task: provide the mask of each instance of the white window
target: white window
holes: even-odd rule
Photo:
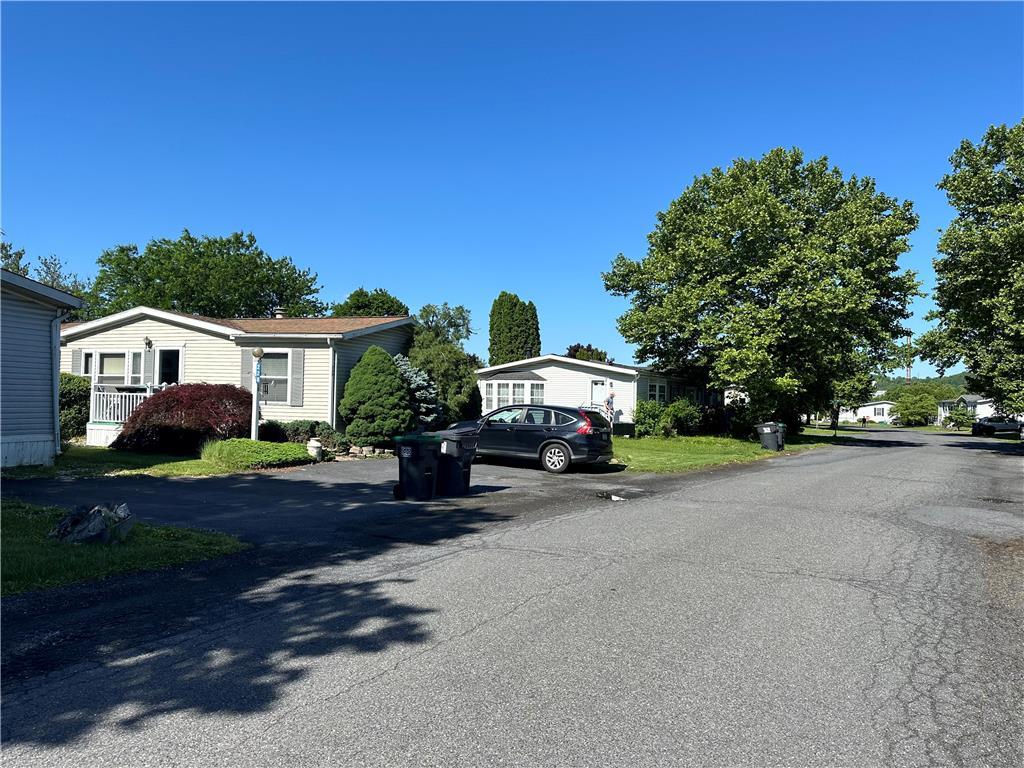
[[[156,350],[156,384],[177,384],[182,382],[182,349],[167,348]]]
[[[143,356],[142,352],[131,352],[130,357],[131,361],[129,379],[129,384],[133,386],[142,386],[143,364]]]
[[[124,385],[126,381],[126,354],[122,352],[108,353],[100,352],[98,356],[98,368],[95,381],[100,384],[111,385]]]
[[[516,382],[512,384],[512,403],[519,404],[525,403],[525,383],[521,382]]]
[[[874,407],[874,416],[879,417],[885,417],[885,407]]]
[[[83,352],[82,369],[82,375],[92,378],[93,373],[93,352]]]
[[[540,405],[544,403],[544,383],[531,383],[530,388],[530,405]]]
[[[665,384],[657,384],[653,382],[649,384],[648,399],[663,403],[667,403],[667,393]]]
[[[266,352],[261,361],[260,399],[266,402],[288,402],[289,386],[289,352]]]
[[[491,411],[494,407],[494,401],[493,396],[494,390],[494,386],[492,382],[486,382],[484,386],[484,411],[487,412]]]
[[[500,408],[509,405],[509,383],[497,383],[497,400],[496,407]]]

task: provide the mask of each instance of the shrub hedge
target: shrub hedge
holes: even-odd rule
[[[250,430],[251,395],[247,390],[229,384],[183,384],[166,388],[148,398],[131,414],[111,447],[120,450],[183,454],[195,454],[209,441],[245,436]]]
[[[657,434],[661,417],[665,409],[664,405],[657,401],[649,400],[641,400],[634,406],[634,421],[636,437],[647,437]]]
[[[348,447],[342,433],[334,429],[328,422],[311,420],[297,420],[285,422],[269,420],[260,424],[260,441],[279,443],[288,442],[303,444],[307,443],[310,438],[315,437],[319,439],[324,447],[330,450],[336,450]]]
[[[291,466],[311,463],[315,460],[307,453],[305,447],[295,443],[285,442],[281,443],[251,440],[246,438],[232,438],[224,440],[212,441],[203,446],[201,456],[205,460],[231,470],[244,470]]]
[[[701,412],[695,404],[686,398],[675,401],[664,408],[658,422],[658,431],[665,436],[693,435],[697,432],[701,422]]]
[[[339,413],[346,425],[345,438],[356,446],[384,446],[390,444],[394,436],[410,431],[416,424],[410,401],[408,388],[397,366],[391,356],[379,346],[370,346],[353,368],[345,387],[344,396],[339,406]]]
[[[64,440],[85,435],[89,416],[91,392],[91,380],[87,377],[61,372],[58,389],[60,428],[61,439]]]

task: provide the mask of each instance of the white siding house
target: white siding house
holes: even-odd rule
[[[408,351],[414,322],[412,317],[264,318],[207,318],[138,306],[130,310],[86,323],[66,324],[61,330],[61,370],[91,377],[95,387],[86,442],[105,446],[115,438],[128,414],[156,387],[185,383],[230,383],[252,390],[254,382],[252,350],[263,348],[260,409],[262,419],[286,421],[301,419],[325,421],[337,426],[337,408],[351,369],[370,346],[378,345],[392,355]]]
[[[585,361],[556,355],[543,356],[480,369],[476,371],[484,412],[511,404],[548,404],[575,407],[584,406],[601,408],[609,394],[614,394],[614,425],[623,427],[618,431],[629,431],[633,422],[633,413],[636,403],[641,400],[656,400],[665,403],[687,396],[700,404],[721,403],[720,395],[672,376],[641,367]]]
[[[981,395],[966,393],[952,400],[939,401],[937,412],[937,423],[941,425],[944,421],[955,408],[962,407],[971,413],[975,420],[994,415],[998,412],[993,398],[985,397]]]
[[[842,422],[858,422],[865,418],[869,422],[887,424],[892,420],[891,412],[895,405],[894,401],[878,400],[865,403],[855,408],[841,408],[838,420]]]
[[[58,396],[59,346],[59,324],[69,309],[80,307],[82,302],[76,297],[6,270],[0,270],[0,326],[2,333],[0,344],[0,440],[2,444],[2,467],[30,464],[51,464],[60,450],[60,433]]]

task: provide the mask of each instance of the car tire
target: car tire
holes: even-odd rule
[[[560,474],[567,471],[571,463],[571,455],[567,447],[560,443],[554,443],[545,447],[541,453],[541,463],[544,469],[549,473]]]
[[[986,436],[991,437],[995,436],[995,429],[994,427],[990,427],[983,430],[983,434]]]

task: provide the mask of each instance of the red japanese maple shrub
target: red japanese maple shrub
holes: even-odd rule
[[[199,453],[203,445],[210,440],[243,437],[249,435],[251,412],[251,394],[243,388],[226,384],[184,384],[166,388],[148,398],[131,414],[111,447],[120,450],[182,454]]]

